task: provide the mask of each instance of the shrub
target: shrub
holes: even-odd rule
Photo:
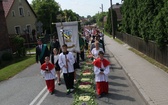
[[[13,57],[11,53],[10,52],[7,52],[3,53],[1,58],[2,58],[3,61],[9,61],[13,59]]]
[[[24,45],[25,39],[21,37],[19,35],[15,36],[12,40],[12,44],[16,47],[16,52],[17,56],[25,56],[26,54],[25,46]]]

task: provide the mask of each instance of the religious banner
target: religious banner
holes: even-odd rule
[[[62,24],[62,25],[61,26],[61,23],[56,23],[56,25],[58,36],[59,42],[62,47],[63,44],[67,44],[68,48],[68,51],[73,51],[80,52],[79,42],[78,27],[78,22],[76,21],[72,22],[62,22]],[[63,28],[62,30],[62,26],[63,25]]]

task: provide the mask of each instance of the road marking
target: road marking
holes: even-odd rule
[[[46,89],[47,89],[46,85],[43,89],[34,99],[29,105],[34,105],[34,104],[37,100],[42,94],[42,92],[43,94]]]
[[[47,86],[46,85],[43,89],[34,99],[29,105],[34,105],[37,100],[38,100],[41,95],[42,97],[38,102],[36,105],[40,105],[46,97],[47,96],[49,92],[48,91],[42,96],[43,93],[47,90]],[[63,75],[62,71],[60,77],[64,76]],[[55,86],[57,82],[55,80]]]
[[[43,101],[47,96],[49,92],[47,91],[39,101],[36,105],[41,105],[41,104]]]

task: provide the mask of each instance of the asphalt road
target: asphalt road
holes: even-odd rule
[[[2,82],[0,82],[0,105],[71,105],[73,101],[73,97],[72,94],[68,95],[66,95],[66,89],[64,84],[63,84],[59,86],[56,84],[56,92],[54,95],[50,95],[46,89],[45,81],[44,80],[40,74],[40,64],[34,64],[23,71],[17,75],[10,79]],[[105,56],[110,60],[112,64],[111,67],[111,71],[109,75],[109,94],[103,98],[97,99],[95,100],[97,101],[99,105],[146,105],[145,102],[127,76],[122,68],[112,54],[112,53],[107,50],[106,54]]]
[[[123,68],[122,67],[115,58],[111,52],[107,49],[106,51],[106,55],[105,55],[108,60],[110,60],[111,64],[111,68],[109,76],[109,94],[107,96],[100,98],[96,100],[98,104],[99,105],[146,105],[145,101],[144,100],[139,94],[137,90],[129,78],[126,74]]]

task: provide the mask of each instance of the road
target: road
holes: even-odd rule
[[[10,79],[2,82],[0,82],[0,105],[71,105],[73,101],[73,97],[72,94],[68,95],[67,96],[65,92],[66,90],[65,85],[63,84],[59,86],[56,83],[56,92],[54,95],[50,95],[46,89],[45,82],[41,75],[40,74],[40,64],[34,64],[23,71],[17,75]],[[146,105],[145,102],[136,89],[122,68],[123,67],[119,64],[110,51],[107,50],[105,56],[110,60],[112,64],[111,67],[111,71],[109,75],[109,94],[105,97],[95,100],[97,101],[99,105]]]

